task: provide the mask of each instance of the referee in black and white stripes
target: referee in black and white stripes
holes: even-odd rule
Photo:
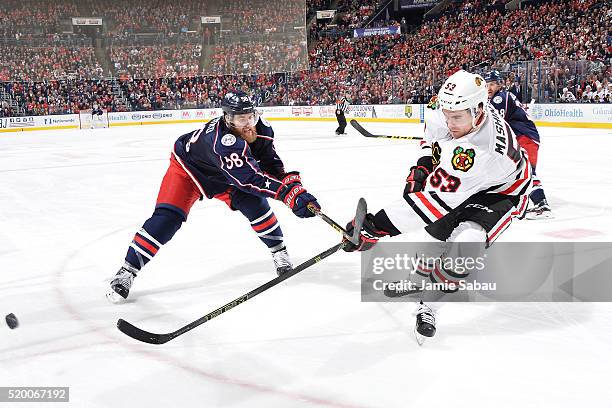
[[[347,123],[345,116],[345,112],[347,112],[349,107],[349,103],[348,98],[344,97],[337,102],[335,114],[339,125],[335,132],[337,136],[338,135],[346,135],[345,130]]]

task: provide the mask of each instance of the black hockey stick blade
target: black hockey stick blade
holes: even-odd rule
[[[347,239],[352,243],[359,246],[359,235],[363,221],[367,212],[367,204],[364,198],[360,198],[357,207],[355,216],[355,220],[356,226],[353,231],[352,235],[348,233],[345,229],[323,213],[317,208],[313,206],[308,207],[310,211],[327,223],[343,235]]]
[[[367,204],[364,198],[360,198],[358,203],[354,220],[355,224],[352,236],[349,240],[352,244],[359,245],[359,239],[361,231],[367,212]]]
[[[143,330],[122,319],[117,320],[117,326],[120,331],[136,340],[151,344],[163,344],[187,332],[241,304],[272,287],[330,256],[346,246],[348,241],[343,241],[304,262],[288,272],[271,280],[215,310],[188,324],[173,332],[167,333],[154,333]],[[358,203],[355,218],[355,231],[351,238],[358,238],[367,210],[367,204],[362,197]]]
[[[119,330],[130,337],[145,343],[154,344],[163,344],[169,341],[173,338],[172,333],[162,334],[151,333],[141,329],[122,319],[117,320],[117,326]]]
[[[360,133],[364,136],[367,137],[375,138],[376,136],[371,133],[361,126],[361,124],[354,119],[351,119],[350,122],[351,125]]]
[[[383,135],[377,135],[373,134],[368,131],[355,119],[351,119],[350,124],[360,133],[365,137],[374,138],[402,139],[403,140],[422,140],[424,137],[409,136],[405,136]]]

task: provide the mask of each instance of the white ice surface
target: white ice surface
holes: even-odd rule
[[[164,345],[154,346],[137,342],[117,331],[115,323],[120,317],[151,331],[170,332],[274,277],[270,256],[239,213],[232,213],[220,202],[211,199],[196,203],[186,224],[139,275],[128,303],[114,306],[104,299],[106,280],[118,270],[134,233],[151,214],[173,141],[194,125],[165,125],[76,131],[0,133],[0,314],[15,313],[22,324],[15,331],[0,323],[0,386],[70,386],[70,406],[77,407],[344,407],[544,407],[607,406],[612,400],[610,385],[612,354],[612,305],[604,303],[556,303],[448,304],[440,313],[437,336],[419,348],[412,335],[414,305],[409,303],[360,303],[359,255],[339,253],[220,317]],[[288,169],[300,169],[305,186],[317,196],[326,214],[344,223],[351,217],[358,197],[365,196],[372,211],[380,208],[401,191],[406,173],[416,157],[415,142],[364,139],[349,128],[349,136],[333,136],[334,122],[274,122],[277,149]],[[500,239],[508,241],[611,241],[612,131],[543,128],[538,172],[557,217],[553,220],[516,222]],[[299,220],[280,204],[273,203],[295,264],[338,242],[338,234],[318,219]],[[421,125],[367,124],[374,131],[421,136]]]

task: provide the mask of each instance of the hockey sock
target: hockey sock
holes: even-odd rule
[[[533,188],[530,194],[530,198],[532,202],[536,205],[542,201],[546,199],[543,188],[541,182],[536,175],[536,170],[533,166],[532,168],[533,184]]]
[[[270,207],[266,199],[249,194],[234,194],[232,201],[232,206],[241,212],[250,222],[252,228],[261,241],[269,248],[271,252],[275,252],[284,248],[283,234],[274,212]]]
[[[144,224],[140,231],[136,233],[129,247],[125,260],[134,267],[139,270],[155,256],[160,248],[170,240],[178,230],[185,220],[183,216],[177,212],[164,208],[157,208],[149,219]]]
[[[252,219],[249,218],[252,228],[262,242],[269,248],[271,252],[275,252],[284,248],[283,234],[279,224],[275,215],[271,208],[268,211],[256,218]]]
[[[546,197],[540,181],[540,180],[534,178],[533,183],[533,189],[531,193],[530,194],[530,198],[533,203],[537,205],[539,203],[546,199]]]

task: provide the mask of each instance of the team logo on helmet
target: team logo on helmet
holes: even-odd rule
[[[221,142],[224,146],[231,146],[235,144],[236,140],[235,136],[231,134],[227,134],[222,137]]]
[[[459,146],[455,148],[453,157],[452,158],[452,165],[455,170],[459,170],[465,172],[466,172],[472,167],[474,163],[475,152],[473,149],[469,149],[465,150]]]
[[[433,95],[428,103],[427,107],[433,110],[437,109],[439,105],[438,99],[437,95]]]
[[[481,77],[480,76],[476,76],[475,78],[475,82],[478,87],[480,87],[482,85],[483,81]]]

